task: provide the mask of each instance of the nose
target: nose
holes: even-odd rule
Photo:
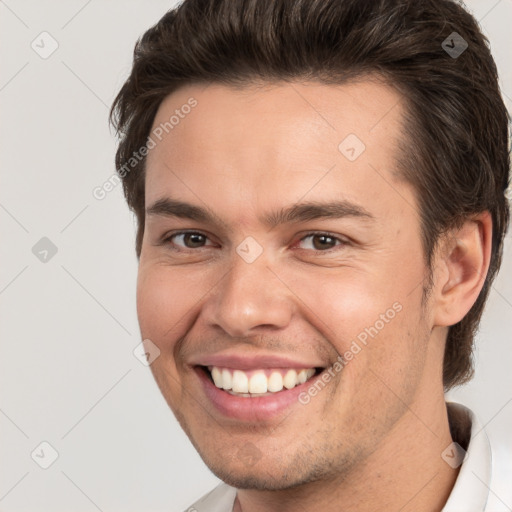
[[[219,327],[229,335],[233,337],[245,337],[256,334],[263,329],[272,330],[282,329],[289,325],[293,312],[293,303],[291,293],[287,287],[270,267],[263,254],[255,261],[249,264],[235,253],[230,268],[212,292],[208,302],[203,307],[203,312],[210,327]]]

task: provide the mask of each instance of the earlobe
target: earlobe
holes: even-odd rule
[[[492,238],[492,219],[489,212],[483,212],[466,221],[459,229],[454,230],[444,238],[439,256],[440,260],[437,265],[444,270],[438,273],[436,286],[439,290],[436,295],[435,316],[435,325],[448,326],[456,324],[465,316],[477,299],[485,281],[490,261]]]

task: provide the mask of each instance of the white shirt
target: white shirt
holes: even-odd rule
[[[450,422],[452,424],[454,416],[457,412],[463,416],[467,416],[471,424],[471,430],[469,443],[466,454],[460,453],[464,458],[455,484],[442,512],[494,512],[495,509],[488,508],[491,485],[491,475],[492,459],[491,450],[487,434],[474,414],[471,410],[459,404],[453,403],[447,403]],[[232,512],[237,490],[222,482],[209,493],[188,508],[186,512]],[[454,441],[461,441],[455,437]]]

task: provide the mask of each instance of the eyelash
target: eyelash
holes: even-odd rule
[[[330,253],[336,250],[337,247],[342,247],[350,244],[348,241],[334,235],[334,234],[327,232],[309,232],[302,237],[299,241],[299,243],[310,237],[319,236],[324,236],[332,239],[340,243],[329,249],[323,250],[318,250],[312,249],[316,253]],[[162,240],[162,244],[172,243],[171,241],[174,237],[182,235],[191,234],[196,234],[204,237],[209,240],[209,237],[203,233],[199,231],[179,231],[170,234]],[[176,249],[174,248],[172,249],[178,252],[192,252],[196,251],[200,249],[204,249],[206,247],[200,247],[195,249],[191,248],[182,248]],[[308,250],[307,248],[302,250]]]

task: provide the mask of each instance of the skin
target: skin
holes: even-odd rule
[[[458,474],[440,456],[451,442],[442,383],[442,360],[447,327],[459,321],[470,309],[482,286],[489,261],[491,222],[487,212],[468,220],[459,230],[450,232],[440,243],[434,259],[434,285],[427,301],[422,303],[426,274],[416,199],[412,188],[395,177],[397,141],[401,138],[402,103],[395,90],[373,79],[333,86],[310,82],[235,89],[218,84],[188,86],[168,96],[158,110],[153,127],[165,121],[192,96],[199,104],[148,153],[146,175],[146,207],[166,197],[212,210],[222,222],[212,223],[160,215],[147,215],[138,275],[137,304],[142,337],[156,343],[162,354],[150,365],[161,392],[206,464],[223,480],[239,489],[234,511],[320,510],[371,511],[441,511]],[[295,403],[277,418],[246,423],[222,416],[204,394],[190,360],[198,355],[232,349],[242,354],[274,354],[295,357],[326,367],[348,350],[359,333],[371,326],[396,302],[403,308],[307,405]],[[260,222],[262,214],[307,201],[323,202],[343,198],[367,210],[373,218],[351,216],[278,225],[271,228]],[[364,142],[366,150],[352,163],[337,148],[351,132]],[[249,235],[264,249],[260,257],[248,265],[234,250]],[[172,233],[189,229],[205,236],[191,240]],[[339,241],[308,236],[312,232],[333,234]]]

